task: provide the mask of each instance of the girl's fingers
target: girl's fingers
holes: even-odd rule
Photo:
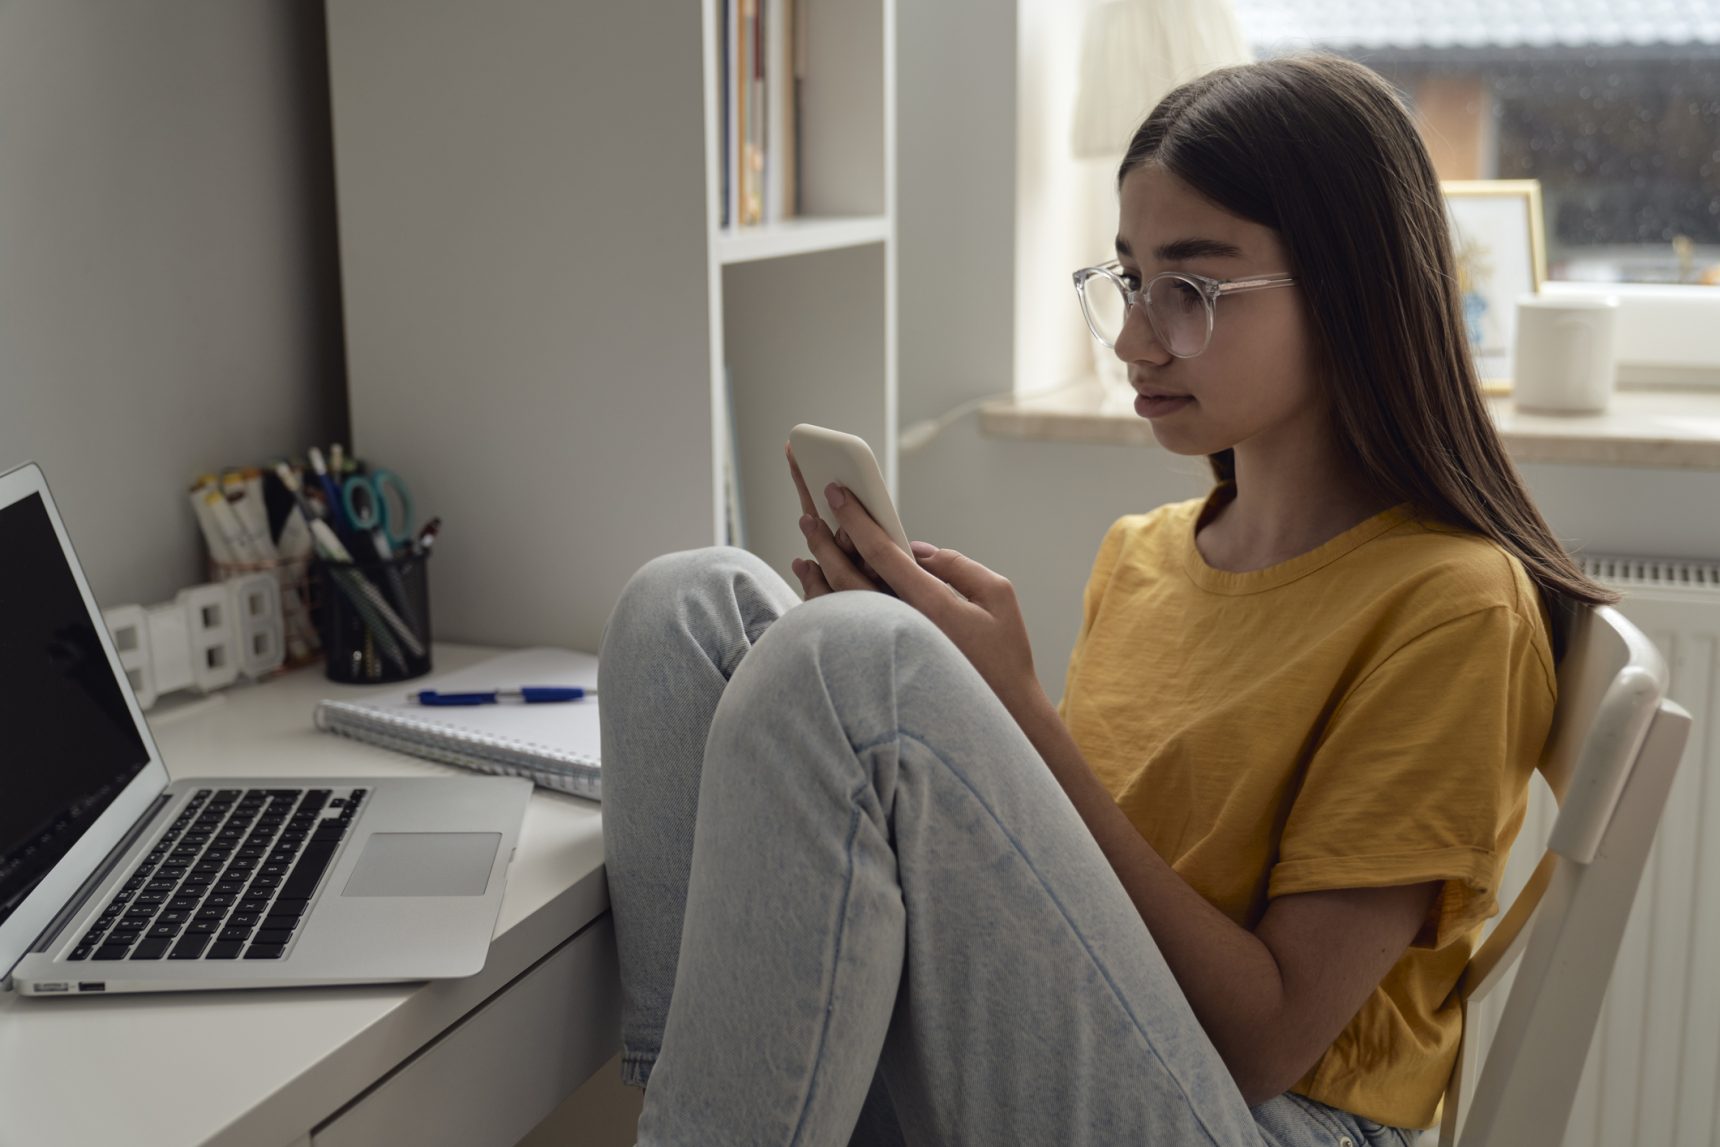
[[[871,588],[870,582],[856,566],[847,553],[841,549],[827,527],[817,515],[802,515],[800,525],[810,550],[830,588],[836,591]]]
[[[795,558],[792,564],[793,571],[801,582],[804,598],[808,600],[833,592],[820,567],[816,562],[807,559]]]
[[[856,567],[869,577],[876,580],[876,574],[859,551],[857,546],[844,528],[839,527],[835,534],[835,540],[837,544],[849,557]]]
[[[807,543],[828,586],[834,591],[857,590],[876,590],[894,595],[894,591],[886,584],[840,547],[825,523],[815,515],[804,515],[799,521]]]
[[[802,509],[802,513],[817,516],[818,510],[794,458],[791,445],[785,447],[792,478],[796,487]]]

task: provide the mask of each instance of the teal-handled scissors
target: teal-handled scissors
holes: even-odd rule
[[[342,503],[348,520],[355,529],[372,537],[380,557],[389,558],[412,539],[413,507],[409,489],[397,475],[387,469],[378,469],[348,476],[342,485]]]

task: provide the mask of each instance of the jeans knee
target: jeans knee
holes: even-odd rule
[[[843,591],[817,597],[785,615],[773,626],[768,639],[777,646],[835,651],[843,662],[857,662],[878,651],[894,658],[905,646],[913,647],[927,641],[948,644],[948,640],[923,613],[892,595],[865,591]]]
[[[737,574],[746,573],[761,577],[772,576],[768,566],[758,556],[737,547],[716,545],[663,553],[649,560],[630,576],[605,624],[600,644],[607,649],[615,635],[636,633],[639,626],[657,627],[678,616],[687,600],[704,592],[708,588],[720,588],[732,582]],[[616,641],[618,647],[626,638]]]

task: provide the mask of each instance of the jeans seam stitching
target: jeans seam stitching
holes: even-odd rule
[[[1303,1100],[1301,1106],[1315,1121],[1321,1123],[1327,1132],[1337,1137],[1333,1142],[1341,1143],[1344,1138],[1350,1136],[1350,1132],[1325,1110],[1313,1104],[1320,1102],[1293,1092],[1297,1099]]]
[[[919,744],[964,785],[1010,843],[1055,906],[1111,990],[1116,1001],[1134,1025],[1154,1058],[1158,1060],[1168,1076],[1176,1082],[1191,1112],[1211,1142],[1217,1147],[1220,1141],[1190,1097],[1188,1087],[1165,1059],[1118,987],[1106,967],[1099,959],[1057,895],[1036,868],[1024,849],[963,773],[919,735],[905,729],[876,740],[865,748],[870,748],[896,736],[905,737]]]
[[[816,1091],[818,1074],[828,1041],[828,1032],[833,1011],[845,930],[847,909],[851,894],[854,873],[853,848],[861,817],[859,798],[872,782],[868,781],[850,795],[851,807],[851,820],[846,846],[846,868],[843,895],[837,923],[836,947],[833,954],[830,986],[817,1048],[809,1075],[809,1082],[801,1113],[790,1141],[791,1145],[799,1143]]]

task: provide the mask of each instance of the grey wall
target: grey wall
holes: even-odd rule
[[[1017,372],[1009,321],[1014,299],[1017,122],[1035,121],[1038,108],[1017,108],[1018,60],[1033,57],[1038,44],[1017,44],[1017,28],[1041,29],[1054,0],[1018,0],[999,0],[947,0],[935,5],[902,4],[899,9],[901,407],[904,424],[940,413],[969,398],[1009,387]],[[1115,517],[1204,493],[1210,483],[1204,460],[1181,458],[1155,448],[998,440],[982,437],[970,415],[918,453],[902,455],[899,505],[910,535],[959,549],[1012,579],[1022,604],[1041,681],[1056,699],[1080,620],[1081,591],[1103,531]],[[1526,464],[1523,473],[1545,516],[1569,547],[1593,552],[1695,557],[1720,557],[1720,473]],[[1057,385],[1059,378],[1022,377],[1024,391]],[[1029,243],[1042,220],[1020,220]],[[1035,321],[1030,307],[1019,321]]]
[[[32,459],[42,464],[98,597],[106,605],[160,601],[203,578],[202,548],[184,493],[190,476],[212,467],[260,462],[344,434],[345,403],[321,4],[278,0],[0,0],[0,471]]]

